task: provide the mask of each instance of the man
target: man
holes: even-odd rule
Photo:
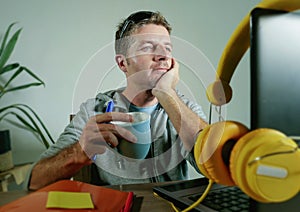
[[[42,159],[34,165],[29,183],[29,189],[35,190],[61,179],[66,179],[71,177],[83,167],[95,163],[97,167],[97,184],[112,184],[139,183],[187,179],[187,159],[196,167],[192,150],[197,134],[206,126],[205,117],[200,106],[190,101],[178,93],[175,88],[179,80],[179,65],[172,56],[172,46],[170,36],[171,28],[169,24],[161,14],[147,11],[141,11],[131,15],[117,27],[115,47],[116,53],[115,58],[119,68],[124,72],[127,82],[127,87],[98,94],[96,98],[89,100],[82,104],[80,110],[70,124],[61,135],[56,143],[52,146],[42,155]],[[131,116],[125,113],[129,111],[145,111],[151,115],[151,124],[152,144],[146,159],[138,160],[124,157],[117,152],[115,148],[118,144],[118,139],[123,138],[131,142],[136,142],[136,138],[128,131],[109,122],[112,121],[124,121],[129,122],[133,121]],[[113,112],[105,113],[105,105],[112,99],[115,105]]]

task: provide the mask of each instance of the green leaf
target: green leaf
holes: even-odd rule
[[[26,129],[30,131],[34,134],[40,135],[39,136],[41,140],[47,149],[50,146],[40,129],[35,123],[35,122],[32,122],[33,121],[32,119],[29,120],[33,123],[32,124],[32,125],[24,118],[22,116],[15,112],[10,112],[6,113],[0,120],[4,118],[4,116],[13,115],[24,125],[20,128]],[[26,111],[24,111],[27,118],[29,118],[28,115],[30,115],[26,113]],[[13,121],[9,120],[9,122],[14,123]],[[17,125],[19,125],[18,123]]]
[[[0,97],[0,98],[5,94],[13,91],[25,89],[34,86],[38,86],[42,85],[45,86],[45,83],[31,71],[28,68],[21,66],[15,72],[6,83],[1,90]],[[11,88],[8,88],[9,86],[15,78],[19,76],[23,71],[24,71],[30,75],[31,76],[39,82],[29,83],[27,83],[19,86],[15,86]]]
[[[32,131],[27,127],[17,118],[16,119],[18,120],[14,120],[6,118],[5,121],[14,126],[18,128],[19,129],[21,129],[27,131],[31,131],[34,136],[37,140],[38,140],[44,143],[43,141],[41,141],[41,140],[40,136],[39,136],[37,131]],[[45,145],[45,143],[44,145],[46,149],[48,145]]]
[[[32,109],[28,106],[24,104],[17,104],[19,105],[26,108],[31,111],[31,112],[35,117],[38,121],[39,123],[42,127],[45,132],[53,144],[54,142],[55,144],[54,140],[50,134],[48,130],[42,121],[39,117],[33,110],[34,109]]]
[[[5,119],[5,121],[10,123],[10,124],[15,126],[20,129],[23,129],[28,131],[28,130],[34,134],[37,134],[38,133],[37,130],[36,130],[31,126],[30,128],[24,125],[21,121],[21,124],[20,121],[17,117],[17,121],[16,121],[9,119]],[[18,114],[15,116],[19,116]],[[37,139],[40,140],[40,138]]]
[[[15,22],[13,23],[10,25],[9,25],[8,29],[7,29],[4,37],[2,41],[2,43],[0,49],[0,57],[2,53],[5,45],[6,43],[6,41],[9,35],[11,28],[17,23]]]
[[[0,120],[3,120],[6,116],[10,115],[14,115],[16,117],[20,120],[25,120],[20,122],[22,123],[24,122],[28,124],[20,125],[18,123],[11,120],[6,120],[14,124],[19,127],[23,127],[25,130],[25,128],[28,129],[33,132],[37,132],[37,130],[33,127],[23,118],[17,113],[12,111],[8,111],[10,112],[7,112],[0,117]]]
[[[11,55],[11,53],[12,53],[19,36],[20,33],[22,29],[18,29],[20,30],[16,31],[7,44],[4,48],[2,54],[0,56],[0,70],[2,70],[2,69],[8,60]]]
[[[23,69],[30,75],[38,81],[45,86],[45,83],[36,75],[30,70],[26,67],[22,66]]]
[[[33,86],[39,86],[44,84],[37,82],[35,83],[31,83],[25,84],[18,86],[8,89],[5,90],[5,93],[11,92],[13,91],[25,89]]]
[[[18,68],[15,72],[6,83],[4,86],[4,89],[9,86],[9,85],[13,80],[14,79],[24,70],[20,67],[21,68]]]
[[[14,64],[10,64],[3,67],[1,71],[0,69],[0,75],[13,70],[19,67],[20,66],[19,63],[12,63]]]
[[[24,124],[24,126],[30,129],[32,133],[36,133],[39,135],[40,139],[48,149],[49,143],[45,136],[44,135],[43,130],[52,143],[55,143],[47,128],[45,126],[39,117],[29,106],[22,104],[13,104],[0,109],[0,114],[5,112],[6,111],[10,111],[5,113],[6,114],[0,117],[0,123],[3,118],[9,114],[13,115],[20,121]],[[14,110],[14,109],[18,110],[24,114],[26,118],[28,118],[30,122],[30,123],[24,119],[21,115],[15,112],[8,110]],[[40,125],[41,127],[38,126]]]

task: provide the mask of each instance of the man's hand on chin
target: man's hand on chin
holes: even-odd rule
[[[172,62],[172,66],[170,70],[164,74],[162,76],[159,80],[156,85],[152,90],[152,93],[155,97],[158,93],[162,92],[167,93],[175,90],[175,88],[179,81],[179,65],[175,59],[173,57]]]

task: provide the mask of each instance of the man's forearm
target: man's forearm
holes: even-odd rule
[[[171,90],[167,92],[160,90],[156,90],[155,95],[168,114],[168,115],[180,137],[186,149],[189,150],[193,147],[197,133],[205,127],[208,124],[203,120],[195,113],[183,103],[174,90]]]
[[[63,179],[67,179],[70,178],[84,166],[92,163],[82,150],[80,145],[78,142],[63,150],[55,156],[48,158],[43,159],[36,164],[32,171],[31,176],[29,187],[30,190],[36,190],[56,181]]]

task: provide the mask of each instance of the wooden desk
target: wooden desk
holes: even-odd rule
[[[133,191],[136,197],[132,211],[133,212],[156,211],[154,212],[174,212],[170,204],[163,200],[154,196],[152,190],[153,187],[162,184],[166,184],[164,183],[159,183],[161,184],[154,183],[150,183],[148,184],[136,184],[117,186],[109,186],[112,188],[117,190],[128,191]]]
[[[30,193],[27,191],[9,191],[5,192],[0,192],[0,207],[19,198],[26,196],[26,195]]]
[[[136,197],[132,210],[132,212],[142,212],[146,211],[165,212],[169,212],[173,211],[170,205],[165,201],[160,199],[153,196],[152,188],[157,185],[159,184],[151,183],[149,184],[136,184],[117,186],[107,186],[110,188],[118,190],[127,191],[133,191]],[[21,197],[25,196],[30,193],[27,191],[9,191],[7,192],[0,192],[0,207]]]

